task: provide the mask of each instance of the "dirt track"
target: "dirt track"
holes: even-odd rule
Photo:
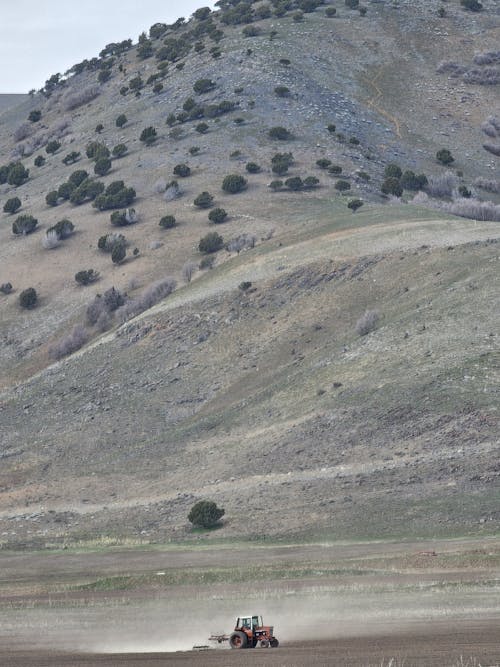
[[[413,634],[401,634],[373,637],[356,637],[310,643],[290,643],[277,649],[246,651],[212,650],[200,652],[105,654],[29,652],[12,652],[0,650],[0,665],[7,667],[88,667],[96,665],[105,665],[111,667],[146,667],[166,664],[170,667],[193,665],[212,667],[251,665],[255,667],[287,667],[328,666],[348,667],[389,665],[392,658],[394,667],[432,666],[447,667],[472,667],[500,665],[500,635],[498,622],[471,623],[426,626]]]

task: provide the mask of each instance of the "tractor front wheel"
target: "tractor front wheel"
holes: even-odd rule
[[[229,640],[229,644],[232,649],[242,649],[247,647],[247,643],[248,639],[246,634],[240,631],[236,631],[231,634]]]
[[[270,644],[271,648],[277,648],[279,646],[279,642],[278,639],[274,638],[270,641]]]

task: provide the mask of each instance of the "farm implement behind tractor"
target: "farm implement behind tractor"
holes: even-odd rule
[[[264,626],[262,616],[255,615],[251,616],[238,617],[235,626],[234,630],[231,634],[211,635],[208,640],[221,644],[227,640],[231,649],[235,649],[254,648],[258,647],[265,648],[277,648],[279,645],[279,641],[274,635],[274,630],[273,626]]]

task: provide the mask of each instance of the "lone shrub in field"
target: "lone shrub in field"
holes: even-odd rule
[[[157,139],[157,132],[155,128],[150,126],[143,129],[140,136],[140,141],[144,143],[148,146],[152,145]]]
[[[364,336],[373,331],[376,327],[379,321],[380,317],[378,311],[374,310],[366,310],[364,314],[360,317],[356,323],[355,328],[356,333],[361,336]]]
[[[61,146],[61,143],[56,140],[51,140],[53,141],[48,142],[45,149],[48,154],[53,154],[58,151]]]
[[[209,501],[198,501],[191,509],[188,515],[188,520],[195,526],[206,528],[211,528],[217,525],[219,521],[225,513],[224,509],[218,507],[215,502]]]
[[[29,113],[28,120],[34,123],[39,121],[40,120],[42,116],[42,112],[39,110],[34,110]]]
[[[206,235],[200,239],[199,244],[199,251],[205,254],[208,254],[216,252],[222,248],[224,244],[223,237],[216,232],[211,232]]]
[[[441,149],[436,153],[436,157],[437,161],[444,165],[449,165],[454,162],[454,159],[451,153],[448,149]]]
[[[160,219],[159,226],[163,229],[170,229],[175,227],[176,225],[176,218],[172,215],[168,215],[164,216]]]
[[[191,172],[191,170],[189,166],[185,164],[182,163],[175,166],[173,170],[174,175],[181,177],[186,177],[190,176]]]
[[[195,129],[198,133],[203,134],[204,134],[208,131],[209,127],[207,123],[205,122],[201,122],[196,125]]]
[[[112,152],[113,157],[118,159],[122,157],[126,154],[128,150],[126,145],[122,143],[113,147]]]
[[[116,118],[115,123],[117,127],[122,128],[127,122],[127,117],[124,115],[126,114],[121,114]]]
[[[351,186],[349,182],[344,180],[338,180],[335,184],[335,189],[342,192],[342,191],[346,191],[351,189]]]
[[[231,194],[235,194],[240,192],[245,189],[247,185],[247,181],[244,177],[240,175],[232,174],[225,177],[222,184],[222,189],[226,192]]]
[[[227,218],[227,212],[222,208],[215,208],[210,211],[208,216],[209,220],[214,223],[217,224],[223,223]]]
[[[93,283],[97,281],[100,275],[99,272],[92,269],[82,270],[76,273],[74,277],[76,282],[82,286],[86,286]]]
[[[32,309],[37,305],[38,297],[36,290],[32,286],[22,291],[19,297],[19,303],[22,308],[28,309]]]
[[[50,232],[54,232],[57,236],[57,238],[63,240],[67,238],[73,234],[74,230],[74,224],[70,220],[65,218],[59,221],[54,225],[47,230],[47,234]]]
[[[38,155],[34,160],[34,165],[39,168],[40,167],[44,165],[46,161],[45,157],[41,155]]]
[[[21,201],[18,197],[14,197],[9,199],[5,202],[3,209],[4,212],[13,214],[17,212],[21,207]]]
[[[287,86],[281,85],[274,87],[274,93],[279,97],[288,97],[290,93],[290,89]]]
[[[194,205],[199,208],[210,208],[212,205],[214,197],[208,191],[204,191],[198,195],[194,200]]]
[[[261,170],[260,166],[257,163],[253,162],[248,162],[245,167],[247,172],[250,173],[259,173]]]
[[[287,129],[281,126],[276,126],[271,128],[268,132],[268,136],[272,139],[281,140],[286,141],[284,140],[289,140],[292,136],[291,132]]]
[[[54,190],[48,192],[45,198],[47,205],[52,206],[57,206],[59,198],[58,193],[58,192]]]
[[[193,90],[198,94],[202,94],[210,91],[214,89],[216,85],[212,80],[204,78],[205,79],[200,79],[195,82],[193,86]]]
[[[360,208],[362,207],[364,203],[362,200],[358,199],[354,199],[350,201],[349,201],[347,205],[350,210],[354,213]]]
[[[76,151],[72,151],[63,158],[62,162],[66,165],[72,164],[79,160],[80,156],[81,158],[81,153]]]
[[[38,224],[38,220],[30,215],[20,215],[14,222],[12,226],[12,230],[15,235],[26,235],[32,233],[36,228]]]

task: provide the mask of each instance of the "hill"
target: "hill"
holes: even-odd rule
[[[477,14],[448,1],[442,18],[424,2],[370,3],[365,14],[342,3],[273,3],[269,17],[262,3],[197,12],[188,23],[155,24],[136,46],[127,41],[107,45],[98,57],[48,80],[42,91],[0,116],[0,144],[5,168],[1,203],[18,196],[20,209],[3,217],[0,233],[1,284],[13,284],[0,298],[2,382],[0,412],[3,425],[0,528],[4,543],[37,545],[100,536],[149,540],[190,539],[186,515],[197,498],[212,498],[227,510],[218,537],[311,536],[363,537],[477,533],[498,529],[498,323],[497,300],[499,195],[498,166],[498,6],[487,1]],[[126,259],[113,263],[100,238],[112,233],[125,235],[125,241],[107,240],[126,249]],[[13,235],[11,226],[20,214],[38,219],[36,232]],[[223,236],[218,252],[200,253],[198,243],[210,231]],[[18,295],[31,286],[39,294],[36,308],[21,309]],[[221,188],[227,175],[244,176],[245,188],[234,194]],[[75,272],[92,269],[100,279],[86,287],[75,283]],[[9,166],[19,160],[30,173],[15,185]],[[65,238],[50,227],[69,219],[75,230]],[[214,196],[210,208],[195,206],[194,199],[205,190]],[[222,224],[211,223],[207,214],[216,207],[228,213]],[[435,154],[450,150],[453,162],[441,165]]]

